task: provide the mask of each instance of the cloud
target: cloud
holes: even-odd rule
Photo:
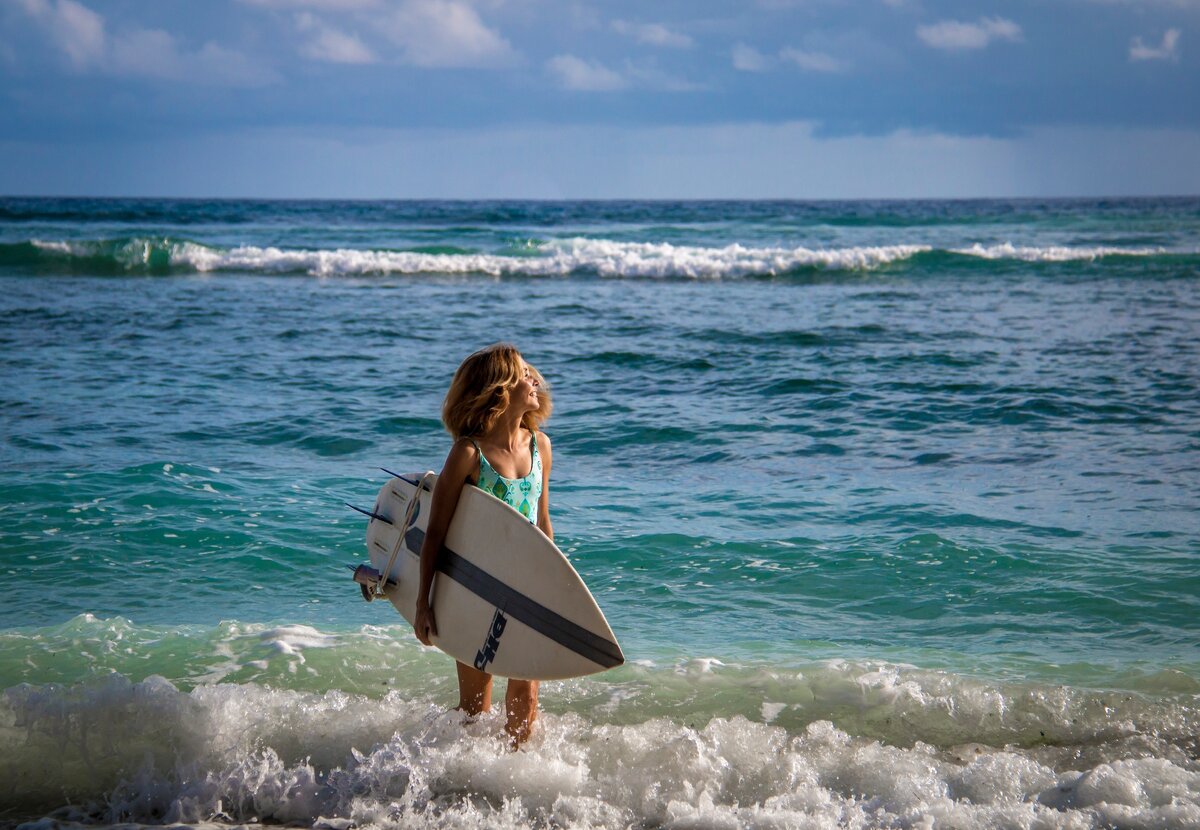
[[[281,9],[317,9],[329,11],[352,11],[373,8],[379,8],[382,4],[381,0],[241,0],[244,4],[263,7]]]
[[[995,40],[1019,41],[1023,33],[1020,26],[1008,19],[996,17],[994,18],[982,18],[975,23],[950,20],[945,20],[934,24],[918,26],[916,31],[919,38],[930,47],[951,51],[961,51],[982,49]]]
[[[626,61],[623,76],[634,85],[642,88],[668,92],[690,92],[701,91],[709,87],[670,74],[658,68],[654,62],[638,62]]]
[[[75,68],[82,69],[98,64],[104,59],[106,35],[103,17],[75,0],[57,0],[53,3],[48,0],[17,0],[27,13],[46,28],[55,44],[65,53]]]
[[[763,72],[769,68],[770,58],[747,44],[739,43],[732,48],[732,64],[735,69],[748,72]]]
[[[474,8],[460,0],[409,0],[376,22],[378,30],[393,43],[401,48],[404,62],[421,67],[440,68],[495,67],[513,64],[519,57],[507,41],[483,22]]]
[[[577,91],[588,91],[592,92],[620,90],[629,85],[627,79],[619,73],[596,62],[589,62],[573,55],[561,54],[550,59],[546,64],[546,68],[564,88]]]
[[[1170,28],[1164,33],[1161,43],[1158,47],[1146,46],[1140,37],[1134,37],[1131,43],[1129,51],[1129,61],[1163,60],[1178,61],[1179,57],[1178,47],[1181,34],[1181,30],[1177,28]]]
[[[594,60],[588,60],[569,54],[560,54],[547,61],[545,67],[561,88],[584,92],[607,92],[631,88],[677,93],[705,90],[705,86],[671,74],[660,69],[654,61],[634,61],[626,60],[620,69],[612,68]]]
[[[182,77],[198,83],[235,87],[260,87],[277,83],[282,79],[276,71],[253,60],[243,53],[224,47],[213,41],[208,41],[196,52],[182,54],[186,74]]]
[[[91,70],[112,75],[186,81],[193,83],[234,86],[261,86],[279,80],[273,70],[258,65],[241,54],[209,41],[195,52],[181,49],[174,36],[164,30],[135,27],[121,30],[109,36],[105,18],[75,0],[19,0],[19,5],[35,20],[41,24],[57,47],[63,51],[75,70]]]
[[[108,69],[116,74],[127,75],[136,75],[169,79],[179,79],[184,73],[184,62],[173,36],[164,30],[137,29],[115,36],[110,44],[107,62]]]
[[[780,59],[792,63],[805,70],[826,73],[833,73],[845,71],[849,66],[845,63],[824,52],[808,51],[788,47],[780,50]]]
[[[743,43],[737,43],[732,50],[732,61],[735,69],[747,72],[764,72],[775,67],[779,63],[791,64],[807,71],[826,73],[835,73],[847,71],[851,64],[824,51],[786,47],[780,50],[777,55],[767,55]]]
[[[308,12],[301,12],[296,19],[297,29],[308,34],[309,38],[300,48],[301,54],[314,59],[333,63],[354,64],[368,64],[377,61],[375,54],[357,37],[329,26]]]
[[[156,29],[132,29],[116,34],[110,41],[103,69],[111,74],[164,80],[183,81],[204,85],[239,87],[258,87],[277,82],[280,78],[273,70],[260,66],[241,53],[224,47],[211,40],[195,51],[181,49],[175,37],[168,32]]]
[[[671,31],[661,24],[653,23],[633,23],[622,20],[614,20],[612,25],[613,30],[619,33],[633,38],[639,42],[650,45],[677,48],[689,48],[694,45],[692,38],[684,34]]]

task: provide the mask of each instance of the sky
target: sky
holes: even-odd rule
[[[48,195],[312,198],[873,198],[1167,195],[1200,194],[1200,0],[960,0],[712,0],[620,2],[585,0],[0,0],[0,195]]]

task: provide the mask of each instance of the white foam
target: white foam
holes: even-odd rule
[[[336,635],[325,634],[310,626],[293,624],[278,626],[261,632],[256,635],[262,643],[283,654],[302,656],[303,650],[310,648],[329,648],[335,646],[338,642]]]
[[[1076,247],[1054,246],[1020,246],[1008,243],[990,245],[974,244],[966,248],[953,249],[954,253],[991,260],[1009,259],[1030,262],[1051,262],[1088,261],[1111,256],[1141,257],[1162,255],[1170,252],[1165,248],[1102,246],[1084,246]]]
[[[31,241],[37,248],[69,256],[108,256],[130,270],[164,265],[190,268],[200,272],[247,271],[258,273],[303,273],[321,277],[418,274],[559,277],[582,274],[606,277],[719,279],[756,275],[771,276],[812,269],[843,271],[873,270],[935,249],[925,243],[827,248],[728,245],[704,246],[582,238],[563,239],[525,246],[530,255],[452,254],[344,248],[311,250],[253,246],[223,248],[161,238],[136,238],[118,244],[99,241]],[[1150,256],[1180,252],[1162,248],[1107,246],[1029,246],[1004,243],[953,248],[950,253],[985,259],[1037,262],[1085,261],[1110,256]]]
[[[378,699],[332,691],[322,694],[280,690],[251,684],[201,686],[186,694],[159,677],[132,684],[115,675],[86,687],[15,687],[0,702],[0,753],[11,772],[0,784],[0,798],[19,814],[43,814],[67,802],[76,806],[61,816],[105,822],[256,822],[395,827],[503,827],[621,828],[630,826],[808,828],[950,826],[963,828],[1116,826],[1178,828],[1200,826],[1200,775],[1185,758],[1110,758],[1079,769],[1054,769],[1044,752],[977,744],[951,752],[921,741],[900,745],[854,735],[824,719],[789,729],[736,716],[714,717],[692,726],[683,719],[660,716],[625,724],[572,711],[543,714],[534,738],[523,752],[506,751],[499,711],[470,722],[433,701],[394,694]],[[275,641],[298,642],[312,635],[289,625],[275,632]]]
[[[30,239],[30,244],[39,249],[52,252],[71,255],[80,255],[85,252],[77,245],[63,241]]]
[[[578,238],[547,243],[539,256],[516,257],[487,254],[442,254],[354,249],[300,250],[246,246],[223,251],[187,243],[171,249],[172,263],[186,263],[200,271],[235,270],[308,273],[317,276],[407,274],[461,274],[555,276],[594,274],[604,277],[681,277],[697,279],[782,274],[801,268],[872,269],[930,249],[926,246],[906,245],[826,249],[745,247],[737,244],[721,247],[679,246],[666,243],[640,243]]]
[[[763,701],[760,708],[761,717],[764,723],[770,723],[777,719],[780,714],[787,708],[787,704],[768,701]]]

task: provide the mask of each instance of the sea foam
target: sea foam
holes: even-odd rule
[[[1143,257],[1169,254],[1165,248],[1106,246],[1027,246],[1008,243],[985,245],[977,243],[964,248],[953,249],[953,253],[990,260],[1017,260],[1027,262],[1055,262],[1088,261],[1106,257]]]
[[[413,690],[368,695],[275,688],[255,683],[200,685],[187,691],[156,675],[135,683],[115,673],[82,685],[17,685],[0,698],[0,797],[10,815],[61,821],[169,823],[290,823],[308,826],[624,828],[630,826],[699,827],[1037,827],[1194,827],[1200,824],[1200,769],[1184,744],[1196,718],[1193,708],[1132,702],[1096,710],[1094,697],[1047,688],[1014,690],[932,672],[836,661],[793,677],[795,703],[772,703],[772,722],[714,710],[742,687],[751,699],[761,692],[746,674],[718,666],[688,679],[694,699],[673,686],[674,707],[643,706],[641,693],[669,675],[682,684],[687,674],[642,667],[612,685],[598,679],[546,685],[550,705],[527,748],[512,754],[502,740],[502,715],[495,711],[472,722]],[[330,647],[311,632],[271,630],[262,633],[297,649]],[[826,712],[810,720],[804,710]]]
[[[180,249],[172,254],[172,262],[188,263],[200,271],[235,270],[302,272],[320,276],[380,274],[462,274],[548,276],[591,274],[603,277],[652,277],[715,278],[788,273],[801,268],[870,269],[909,257],[928,248],[908,245],[830,249],[746,247],[738,244],[717,248],[587,239],[575,239],[546,243],[538,256],[506,256],[490,254],[436,254],[396,251],[342,249],[309,251],[272,248],[242,247],[221,251],[195,246]]]
[[[1145,257],[1189,253],[1156,248],[1104,246],[1028,246],[980,243],[943,250],[922,244],[834,247],[756,247],[736,243],[717,247],[585,238],[558,239],[536,244],[520,255],[489,253],[432,253],[416,251],[347,248],[307,249],[246,245],[228,248],[169,238],[135,238],[105,241],[32,241],[31,246],[45,256],[70,262],[107,263],[108,267],[129,271],[244,272],[270,274],[305,274],[322,277],[388,275],[461,275],[549,277],[580,275],[607,278],[666,278],[714,280],[755,276],[766,277],[817,271],[871,271],[911,260],[924,254],[939,253],[979,260],[1055,263],[1094,260],[1106,257]]]

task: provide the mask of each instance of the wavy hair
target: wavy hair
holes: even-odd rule
[[[549,417],[553,408],[549,387],[535,367],[525,362],[515,345],[498,343],[475,352],[466,358],[457,369],[442,407],[442,422],[454,438],[479,436],[487,431],[507,408],[511,399],[511,391],[523,376],[523,367],[528,366],[531,377],[538,381],[539,408],[525,414],[521,424],[534,433]]]

